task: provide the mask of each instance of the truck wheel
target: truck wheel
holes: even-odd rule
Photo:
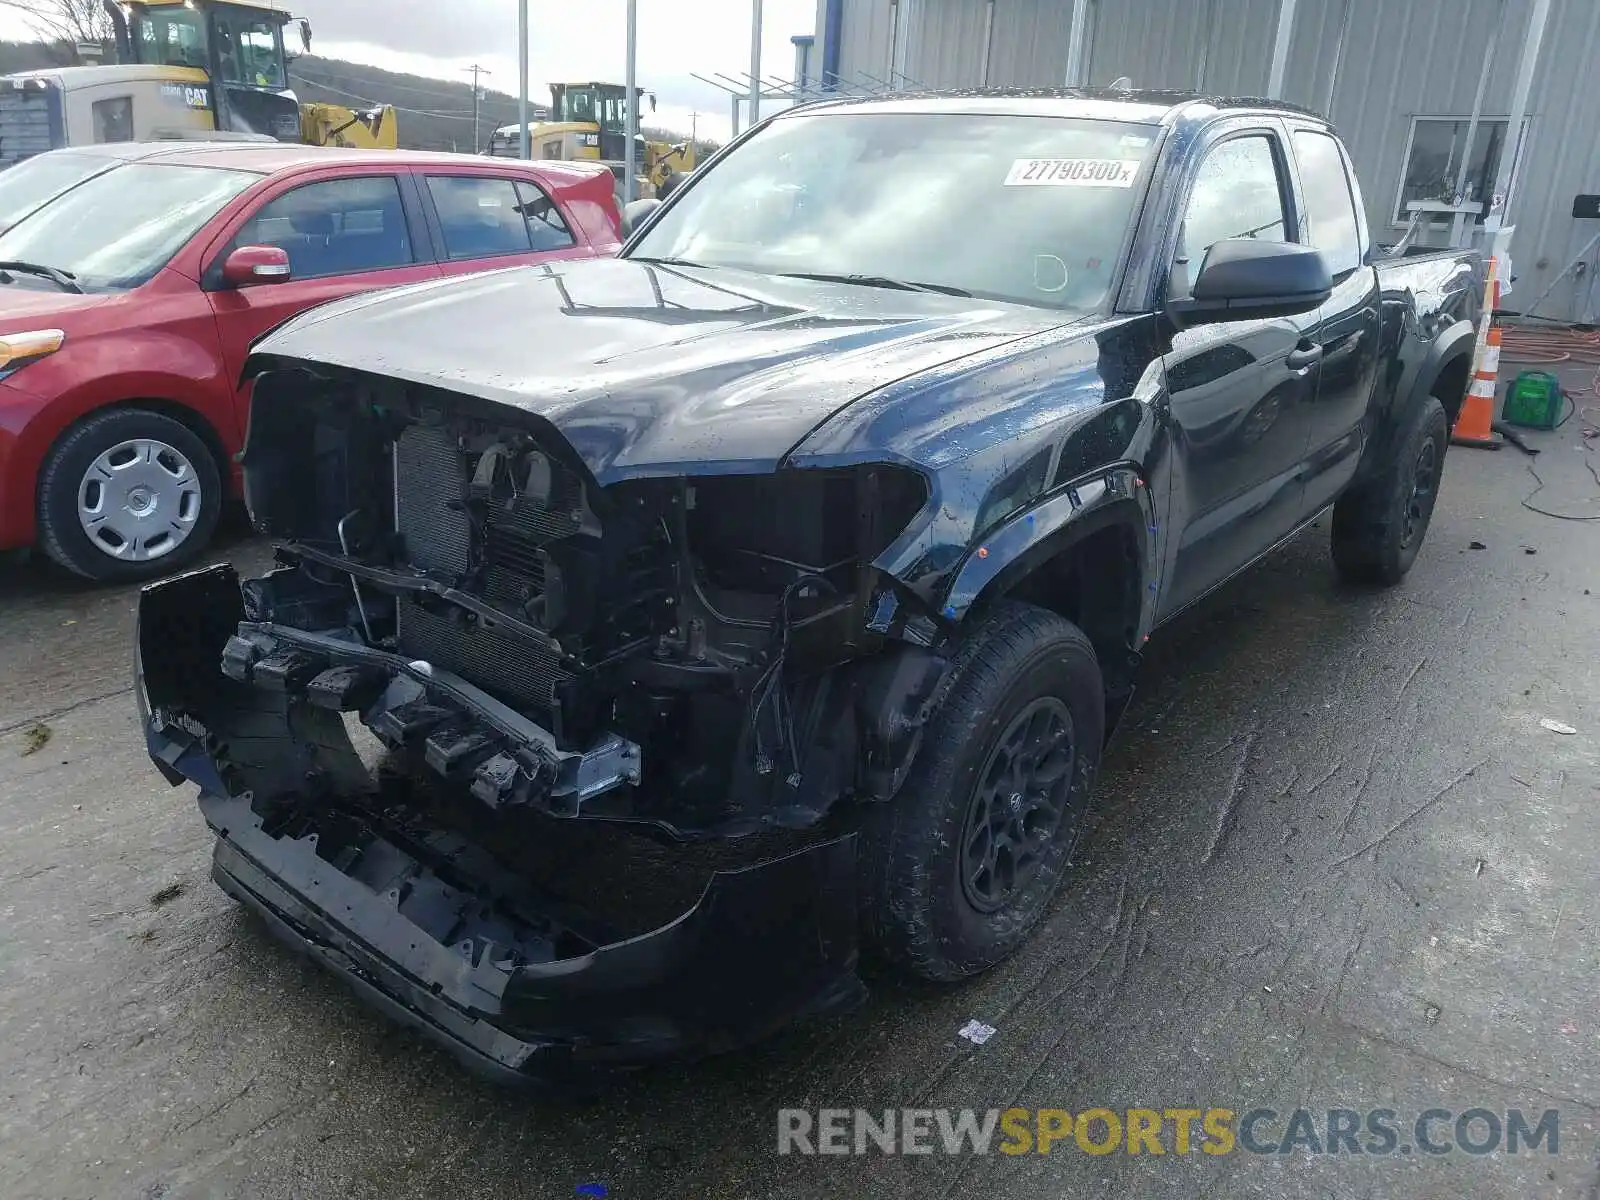
[[[1399,433],[1393,455],[1386,468],[1340,498],[1334,509],[1332,525],[1332,554],[1339,573],[1350,582],[1388,586],[1399,582],[1411,568],[1425,537],[1437,499],[1448,440],[1448,422],[1441,401],[1430,395],[1414,410]]]
[[[922,751],[895,798],[863,811],[858,848],[863,939],[866,950],[892,966],[925,979],[952,981],[991,967],[1017,949],[1042,915],[1065,875],[1100,760],[1104,731],[1104,685],[1093,647],[1078,627],[1056,614],[1027,604],[1005,602],[970,632],[953,664],[946,697],[926,728]]]
[[[142,581],[173,572],[204,550],[216,526],[222,502],[222,484],[214,456],[203,440],[181,422],[154,412],[131,408],[103,411],[86,418],[62,439],[41,468],[38,491],[39,543],[46,554],[63,567],[96,581]]]

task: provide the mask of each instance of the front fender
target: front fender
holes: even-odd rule
[[[1141,565],[1140,612],[1137,632],[1140,643],[1154,624],[1157,518],[1149,486],[1133,464],[1122,464],[1079,478],[994,529],[969,551],[955,571],[940,609],[947,619],[960,621],[981,601],[1003,595],[1045,563],[1091,535],[1109,527],[1124,527],[1135,541]]]
[[[0,544],[27,545],[35,539],[37,474],[55,445],[76,422],[102,409],[151,399],[179,406],[208,431],[218,445],[231,450],[238,442],[232,411],[217,398],[231,396],[231,389],[213,366],[211,376],[202,375],[206,364],[195,354],[193,341],[165,336],[146,348],[107,338],[85,344],[75,343],[17,373],[0,394],[0,439],[7,443],[6,469],[0,472]],[[228,463],[218,464],[225,474]]]

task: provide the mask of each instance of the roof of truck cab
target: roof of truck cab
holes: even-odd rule
[[[1179,119],[1234,111],[1269,112],[1325,120],[1319,113],[1280,100],[1224,97],[1179,91],[1083,88],[1079,89],[978,89],[825,99],[787,111],[810,115],[834,112],[858,111],[1036,116],[1107,120],[1157,125],[1171,124]]]

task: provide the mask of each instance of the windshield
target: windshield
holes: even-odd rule
[[[56,196],[97,174],[109,170],[116,165],[115,161],[93,156],[59,152],[38,155],[0,172],[0,232],[6,230]]]
[[[595,93],[591,89],[568,87],[562,93],[554,116],[555,120],[564,122],[587,123],[597,122]]]
[[[32,262],[72,273],[83,288],[136,288],[150,279],[195,232],[231,199],[260,178],[256,175],[231,170],[152,164],[132,164],[98,175],[55,199],[0,236],[0,261]]]
[[[669,259],[769,273],[878,277],[959,289],[981,297],[1073,310],[1095,309],[1105,301],[1141,190],[1156,131],[1143,125],[1029,116],[863,111],[777,119],[680,196],[645,232],[629,257]]]
[[[149,64],[206,68],[206,41],[202,16],[197,11],[176,6],[152,10],[134,17],[134,32],[138,61]]]
[[[612,133],[624,131],[627,119],[626,92],[624,88],[601,86],[564,86],[552,115],[556,121],[599,124],[603,131]]]

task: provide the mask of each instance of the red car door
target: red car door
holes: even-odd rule
[[[244,215],[208,261],[203,282],[216,319],[228,376],[236,385],[251,344],[263,334],[294,315],[320,303],[356,293],[439,277],[440,272],[413,204],[410,212],[404,198],[410,181],[403,170],[399,173],[351,173],[292,182]],[[233,250],[245,246],[275,246],[288,253],[292,274],[285,280],[231,288],[221,278],[221,264]],[[243,426],[247,397],[241,391],[236,397]]]
[[[556,260],[593,257],[596,253],[549,192],[529,176],[419,169],[417,177],[430,201],[437,224],[436,239],[440,247],[441,269],[449,275]]]

